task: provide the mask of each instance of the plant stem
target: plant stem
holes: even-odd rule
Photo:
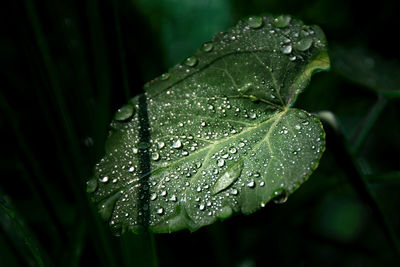
[[[371,210],[377,222],[382,228],[394,251],[399,260],[400,258],[400,243],[393,228],[384,212],[380,206],[376,196],[370,188],[368,183],[362,172],[360,167],[356,159],[344,137],[339,127],[336,129],[330,125],[329,121],[325,121],[329,127],[325,127],[327,131],[327,136],[331,137],[327,139],[327,146],[332,152],[340,166],[345,170],[350,183],[358,194],[359,196]]]
[[[352,141],[351,142],[352,146],[351,147],[352,154],[357,155],[361,146],[364,142],[369,133],[379,117],[386,106],[388,101],[385,97],[380,94],[378,94],[378,99],[374,106],[372,108],[362,122],[355,134]]]

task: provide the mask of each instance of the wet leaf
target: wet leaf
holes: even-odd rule
[[[245,19],[226,32],[217,34],[212,41],[205,44],[194,55],[164,74],[145,85],[145,94],[133,98],[130,102],[133,107],[129,119],[115,120],[111,123],[111,131],[106,146],[106,154],[96,167],[94,181],[90,180],[89,185],[93,200],[98,204],[100,212],[113,228],[130,229],[137,232],[146,227],[155,232],[171,232],[186,228],[193,230],[240,212],[249,214],[259,209],[272,199],[286,197],[300,186],[316,167],[325,147],[325,135],[319,120],[306,112],[292,107],[297,97],[306,86],[313,72],[329,69],[325,38],[319,27],[305,25],[299,20],[286,16],[277,17],[265,16]]]

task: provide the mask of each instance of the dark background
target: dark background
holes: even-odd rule
[[[1,143],[0,174],[0,266],[86,266],[198,266],[399,266],[400,202],[400,155],[399,96],[380,92],[381,83],[369,83],[368,76],[390,83],[389,90],[399,90],[399,19],[399,1],[381,1],[374,3],[339,0],[246,0],[130,0],[42,1],[17,0],[4,2],[0,10],[0,115]],[[237,216],[191,233],[184,231],[172,234],[135,236],[129,233],[116,238],[98,217],[86,194],[86,182],[103,153],[108,126],[115,111],[132,97],[142,92],[142,85],[192,54],[215,33],[228,29],[243,17],[260,13],[291,14],[307,23],[320,25],[327,37],[333,61],[331,72],[317,74],[296,105],[311,112],[330,110],[337,116],[340,124],[340,135],[326,124],[328,146],[319,167],[307,182],[283,204],[270,203],[263,209],[249,216]],[[383,63],[375,72],[365,73],[365,80],[342,69],[334,62],[358,62],[364,58],[346,58],[360,49],[378,57]],[[338,46],[346,53],[336,53]]]

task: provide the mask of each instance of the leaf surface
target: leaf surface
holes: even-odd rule
[[[313,72],[329,68],[325,37],[319,27],[305,25],[300,21],[289,16],[264,16],[245,19],[226,32],[217,34],[212,41],[203,45],[194,55],[164,74],[145,85],[145,94],[133,98],[129,104],[132,108],[123,107],[115,116],[106,146],[106,156],[96,165],[95,176],[88,183],[88,190],[99,207],[100,213],[113,227],[138,231],[143,227],[155,232],[171,232],[186,228],[192,231],[238,212],[249,214],[259,209],[272,199],[278,197],[282,201],[305,181],[316,167],[325,147],[325,135],[319,120],[306,112],[291,108],[297,97],[306,86]]]

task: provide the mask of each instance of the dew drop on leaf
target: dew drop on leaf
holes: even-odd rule
[[[161,208],[157,208],[156,213],[159,215],[163,215],[164,211],[164,209],[160,207]]]
[[[101,204],[99,210],[101,217],[105,220],[109,220],[112,214],[116,201],[120,198],[121,194],[122,193],[118,192],[116,193],[106,200]]]
[[[214,195],[220,192],[228,187],[232,184],[240,177],[243,167],[243,162],[237,162],[232,166],[227,169],[220,177],[215,184],[211,190],[211,193]]]
[[[225,164],[225,160],[223,159],[219,159],[217,162],[218,167],[223,167]]]
[[[173,140],[172,147],[177,149],[182,147],[182,141],[181,143],[180,139],[178,139],[174,141]]]
[[[198,62],[198,60],[196,56],[190,56],[192,57],[188,57],[184,62],[184,64],[191,67],[195,66]]]
[[[157,161],[161,158],[160,157],[159,153],[156,152],[151,154],[153,155],[151,156],[152,160]]]
[[[291,17],[287,15],[281,15],[274,19],[274,25],[279,28],[284,28],[288,26],[289,26],[291,19]]]
[[[161,80],[165,80],[169,79],[170,75],[169,73],[165,73],[161,75]]]
[[[115,120],[122,121],[129,119],[133,114],[134,112],[134,107],[131,105],[128,104],[123,106],[119,109],[118,109],[114,116]]]
[[[229,218],[232,214],[233,211],[231,207],[227,206],[225,206],[219,210],[216,215],[217,215],[218,218],[223,219]]]
[[[201,47],[201,50],[205,52],[210,52],[213,48],[214,46],[212,42],[206,42],[208,43],[204,43]]]
[[[295,41],[294,48],[295,50],[300,51],[304,51],[308,50],[311,46],[313,42],[313,39],[309,37],[310,38],[305,37],[307,38],[302,38],[302,39],[296,42]]]
[[[93,178],[87,181],[87,187],[86,191],[89,193],[94,193],[92,192],[96,191],[98,185],[97,180],[96,178]]]
[[[257,16],[253,16],[248,18],[248,25],[252,28],[260,28],[262,26],[263,22],[262,17]]]
[[[285,189],[283,190],[278,190],[274,192],[274,197],[273,199],[274,203],[278,204],[282,204],[286,202],[288,198],[288,193]]]
[[[105,183],[107,183],[109,181],[109,177],[107,176],[103,176],[105,177],[100,178],[100,182]]]
[[[159,143],[158,141],[158,148],[161,149],[165,147],[165,142],[160,141]]]
[[[291,45],[288,45],[284,46],[281,50],[283,54],[290,54],[292,51],[292,47]]]
[[[247,182],[247,186],[250,188],[254,188],[255,187],[255,183],[254,180],[251,180],[248,184]]]
[[[236,154],[237,150],[235,147],[231,147],[229,150],[230,153],[235,154]]]

